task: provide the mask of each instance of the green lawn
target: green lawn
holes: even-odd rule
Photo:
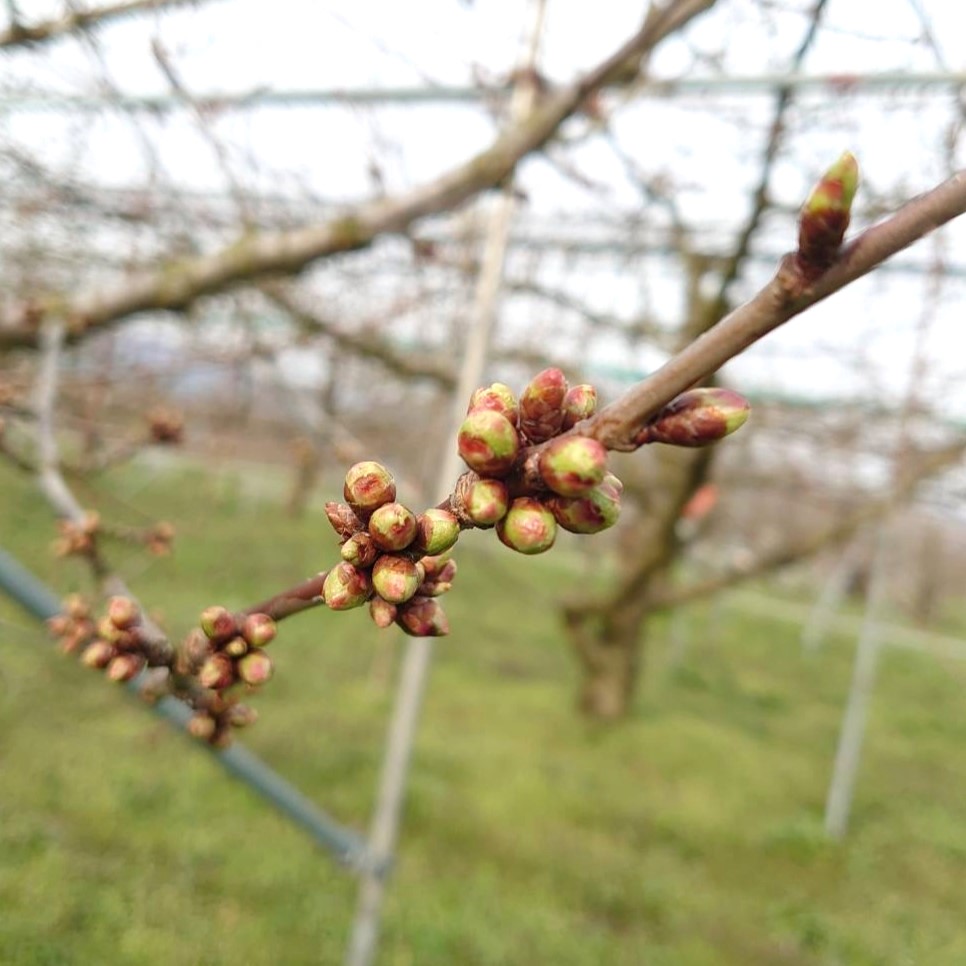
[[[951,964],[966,964],[966,665],[925,655],[891,652],[884,655],[850,837],[840,846],[822,839],[821,813],[850,666],[852,641],[839,637],[815,658],[803,659],[793,625],[746,618],[726,607],[711,635],[703,607],[690,614],[694,634],[681,667],[669,670],[661,626],[649,656],[647,681],[632,718],[618,727],[595,727],[573,714],[574,667],[556,624],[553,602],[573,580],[568,553],[524,560],[496,546],[492,535],[467,535],[456,589],[446,600],[455,632],[440,643],[415,760],[401,851],[388,905],[381,964],[504,964],[706,966],[713,964]],[[60,656],[29,617],[0,600],[0,964],[38,964],[340,964],[354,905],[354,881],[258,798],[118,689]],[[393,635],[376,631],[364,614],[317,612],[290,621],[274,645],[278,676],[256,701],[263,718],[245,741],[339,820],[365,829],[380,758],[390,694],[378,673]],[[151,560],[129,547],[114,552],[137,593],[175,633],[208,604],[242,605],[333,562],[336,543],[324,519],[290,522],[273,506],[245,502],[233,486],[198,475],[149,479],[129,468],[95,498],[106,518],[128,523],[166,517],[180,526],[176,556]],[[25,482],[0,467],[0,542],[63,592],[86,586],[77,562],[50,560],[51,521]]]

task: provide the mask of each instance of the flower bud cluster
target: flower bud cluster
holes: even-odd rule
[[[584,384],[571,387],[560,369],[550,368],[536,374],[517,399],[507,386],[497,383],[474,392],[458,437],[458,451],[471,471],[461,476],[451,502],[462,522],[480,528],[495,527],[499,539],[510,548],[527,555],[548,551],[555,541],[558,526],[576,533],[596,533],[614,524],[619,516],[621,486],[617,478],[607,472],[607,448],[591,437],[568,434],[573,427],[596,412],[597,394],[594,387]],[[545,443],[532,467],[525,466],[527,446]],[[525,495],[517,495],[519,478],[526,477]]]
[[[81,521],[77,522],[71,520],[63,519],[58,522],[59,537],[54,544],[54,554],[58,557],[64,557],[73,555],[86,556],[94,553],[97,535],[101,529],[101,520],[99,514],[95,511],[87,511]]]
[[[201,687],[211,692],[189,723],[188,730],[193,736],[218,746],[226,745],[230,740],[230,729],[253,724],[258,712],[239,701],[239,689],[251,691],[264,684],[273,676],[273,661],[264,649],[275,639],[277,632],[276,622],[264,612],[237,616],[222,606],[211,606],[202,612],[199,625],[183,642],[179,656],[179,670],[194,675]]]
[[[413,636],[439,636],[449,632],[445,611],[435,598],[450,588],[456,565],[447,556],[459,537],[460,525],[456,516],[448,510],[434,507],[418,514],[396,500],[396,484],[388,469],[376,461],[364,461],[351,466],[346,475],[343,494],[345,503],[326,503],[326,514],[341,543],[341,561],[326,574],[321,592],[326,605],[334,610],[351,610],[368,602],[370,615],[377,626],[386,627],[394,623]]]

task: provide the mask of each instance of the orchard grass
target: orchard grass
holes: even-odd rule
[[[417,749],[396,877],[390,896],[380,964],[658,966],[965,963],[963,883],[966,879],[965,662],[891,650],[884,655],[849,838],[839,846],[824,841],[821,814],[850,667],[851,639],[834,637],[817,657],[802,658],[796,627],[697,604],[685,614],[692,635],[679,666],[671,668],[666,619],[659,626],[633,716],[617,727],[590,724],[573,713],[574,667],[555,622],[554,600],[583,579],[571,535],[540,559],[524,559],[503,548],[491,533],[469,533],[459,541],[460,576],[446,602],[454,632],[440,641]],[[209,758],[102,678],[60,656],[33,620],[4,598],[0,605],[0,962],[6,964],[339,964],[355,900],[355,881]],[[243,500],[237,487],[193,473],[149,477],[135,465],[96,485],[101,514],[135,524],[168,518],[178,527],[174,557],[154,559],[129,546],[111,550],[138,595],[171,632],[180,633],[209,603],[238,607],[339,560],[337,543],[321,512],[293,522],[274,503]],[[285,621],[271,647],[276,677],[252,702],[262,717],[243,740],[338,819],[364,830],[372,801],[390,699],[383,672],[397,632],[376,630],[362,610],[344,614],[319,610]],[[3,545],[63,592],[87,587],[81,564],[50,557],[54,528],[28,482],[0,467],[0,533]]]

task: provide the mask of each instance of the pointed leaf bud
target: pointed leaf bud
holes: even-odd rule
[[[489,387],[477,389],[472,395],[467,410],[467,414],[477,409],[489,409],[502,413],[513,425],[517,424],[519,413],[519,405],[515,396],[509,387],[501,383],[493,383]]]
[[[529,497],[520,497],[513,501],[507,514],[496,526],[497,534],[502,543],[512,549],[524,554],[531,555],[542,553],[550,549],[556,537],[557,525],[552,513],[539,500]]]
[[[446,636],[449,632],[449,625],[447,617],[442,607],[436,600],[431,598],[416,597],[398,609],[397,623],[405,633],[411,636],[426,637]]]
[[[131,628],[140,621],[140,609],[137,603],[129,598],[116,595],[109,600],[107,608],[107,617],[116,628],[123,630]]]
[[[380,597],[391,603],[403,603],[414,596],[421,582],[419,572],[415,563],[405,557],[386,554],[378,559],[372,569],[372,584],[375,591]]]
[[[224,690],[234,683],[235,678],[233,661],[227,654],[220,652],[211,655],[206,659],[199,672],[198,677],[199,682],[203,687],[213,690]]]
[[[104,669],[116,655],[115,649],[107,641],[96,639],[86,646],[80,656],[80,660],[84,665],[93,669]]]
[[[637,438],[638,443],[658,442],[687,447],[698,447],[713,443],[741,427],[747,420],[750,409],[748,401],[738,393],[719,387],[705,387],[686,391],[673,400],[642,429]]]
[[[216,605],[205,609],[202,613],[200,619],[200,626],[210,640],[218,640],[227,639],[236,635],[238,628],[234,615],[224,607]]]
[[[621,506],[620,491],[606,479],[601,485],[579,498],[553,497],[546,501],[548,507],[561,527],[570,532],[581,534],[592,534],[600,532],[614,525],[619,518]]]
[[[125,653],[114,656],[107,665],[106,672],[108,679],[116,683],[123,683],[131,680],[138,675],[145,665],[145,660],[141,655],[130,653]]]
[[[327,518],[340,540],[344,541],[364,526],[350,505],[330,501],[326,503],[324,507]]]
[[[503,413],[489,409],[476,409],[469,413],[460,428],[458,438],[458,450],[461,457],[468,466],[482,476],[500,477],[510,472],[516,462],[520,449],[520,438],[515,427]]]
[[[447,510],[436,508],[431,508],[418,515],[416,522],[417,531],[413,545],[414,549],[428,555],[434,555],[442,553],[454,546],[458,539],[460,532],[459,523],[456,516]]]
[[[809,195],[801,211],[799,227],[799,261],[807,266],[821,271],[830,264],[839,250],[850,220],[851,208],[858,185],[859,174],[856,158],[849,152],[845,152],[825,173]]]
[[[371,583],[367,572],[356,568],[345,562],[341,562],[329,571],[323,584],[323,595],[327,606],[334,610],[346,610],[360,606],[367,601],[372,592]]]
[[[540,475],[545,485],[559,495],[569,497],[581,496],[602,482],[607,466],[607,450],[601,443],[588,437],[576,436],[566,436],[555,439],[540,454],[538,463]]]
[[[375,510],[369,520],[369,532],[376,546],[383,550],[396,551],[404,549],[412,543],[416,535],[416,515],[410,510],[400,503],[389,503]]]
[[[374,623],[379,627],[384,629],[390,626],[396,619],[398,610],[396,605],[376,596],[370,602],[370,615]]]
[[[255,649],[250,651],[238,660],[236,664],[236,671],[238,676],[242,681],[251,686],[258,686],[264,684],[273,676],[273,662],[267,653],[259,649]]]
[[[355,533],[342,545],[340,552],[343,559],[357,568],[364,569],[372,566],[380,552],[369,532],[365,531]]]
[[[396,486],[392,475],[386,467],[375,461],[364,461],[355,464],[347,471],[344,487],[344,499],[357,513],[364,517],[379,507],[394,501],[396,497]]]
[[[567,392],[562,403],[564,415],[562,427],[564,431],[570,429],[579,422],[591,416],[596,412],[598,403],[598,396],[596,388],[589,384],[582,384],[571,387]]]
[[[241,633],[247,643],[253,647],[265,647],[274,640],[277,634],[277,624],[268,614],[260,613],[255,613],[246,616],[242,624]]]
[[[561,430],[564,418],[563,404],[569,387],[562,371],[556,368],[548,368],[537,374],[525,388],[520,399],[520,427],[528,439],[535,443],[544,441],[558,434]]]

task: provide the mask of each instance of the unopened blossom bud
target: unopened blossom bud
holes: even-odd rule
[[[223,690],[231,686],[235,681],[234,664],[231,658],[226,654],[219,652],[211,655],[206,659],[199,672],[198,677],[199,682],[203,687],[213,690]]]
[[[186,728],[190,735],[202,741],[209,741],[214,735],[217,728],[217,722],[209,714],[201,712],[194,715],[189,719]]]
[[[142,655],[131,653],[122,653],[115,656],[111,659],[106,668],[106,675],[108,679],[116,683],[123,683],[131,680],[145,667],[145,661]]]
[[[807,266],[823,269],[829,265],[839,250],[850,220],[851,208],[858,185],[859,174],[856,158],[849,152],[845,152],[825,173],[809,195],[800,213],[798,259]]]
[[[349,505],[330,501],[326,503],[324,508],[328,520],[341,541],[348,539],[351,535],[361,529],[363,525],[356,513]]]
[[[509,387],[501,383],[493,383],[488,387],[475,390],[471,396],[467,411],[469,413],[477,409],[489,409],[502,413],[513,425],[517,423],[519,412],[519,407],[516,397]]]
[[[80,656],[80,660],[84,665],[93,669],[102,669],[106,667],[117,653],[110,643],[100,639],[96,639],[86,646]]]
[[[607,449],[595,439],[581,436],[565,436],[553,440],[539,455],[539,470],[541,478],[547,487],[559,495],[569,497],[581,496],[602,482],[606,471]]]
[[[380,552],[370,533],[366,531],[360,531],[353,534],[340,548],[340,554],[345,561],[358,568],[364,569],[372,566]]]
[[[367,572],[356,568],[345,562],[341,562],[329,571],[323,583],[323,596],[328,607],[334,610],[345,610],[361,606],[371,596],[372,590],[370,578]]]
[[[427,637],[446,636],[449,632],[449,625],[447,617],[441,605],[434,598],[416,597],[400,607],[396,623],[410,636]]]
[[[529,555],[539,554],[552,548],[556,536],[557,526],[553,514],[541,501],[530,497],[521,497],[514,500],[506,516],[496,526],[497,535],[503,544],[518,552]]]
[[[509,492],[505,484],[496,479],[476,479],[467,489],[464,495],[463,509],[467,517],[477,526],[483,528],[492,527],[505,516],[509,508]]]
[[[452,588],[452,584],[457,572],[457,565],[455,560],[448,560],[433,576],[423,579],[417,592],[421,596],[436,597],[446,593]]]
[[[569,387],[562,371],[556,368],[548,368],[537,374],[526,387],[520,397],[520,427],[528,439],[535,443],[542,442],[558,434],[561,430],[564,418],[563,404]]]
[[[562,429],[567,431],[579,422],[591,416],[596,412],[598,401],[597,389],[592,385],[588,384],[580,384],[570,388],[565,395],[562,405],[564,415]]]
[[[471,469],[483,476],[499,477],[508,474],[513,467],[520,452],[521,441],[515,427],[503,413],[488,409],[475,409],[467,415],[460,428],[458,435],[458,454]]]
[[[244,637],[236,636],[223,645],[222,649],[224,653],[233,658],[238,658],[247,653],[249,646]]]
[[[421,581],[416,564],[408,558],[389,554],[385,554],[378,559],[372,569],[372,584],[375,591],[380,597],[389,602],[398,604],[409,600],[415,595]]]
[[[388,628],[396,619],[398,610],[396,605],[377,596],[370,601],[369,610],[371,618],[376,625],[381,628]]]
[[[71,629],[73,622],[66,614],[57,614],[47,619],[46,624],[50,634],[54,637],[61,637],[67,634]]]
[[[643,428],[636,438],[639,443],[657,442],[686,447],[700,447],[714,442],[735,431],[747,421],[750,408],[748,401],[742,396],[734,391],[718,387],[703,387],[686,391],[674,399]]]
[[[277,625],[273,618],[263,613],[248,614],[242,623],[241,633],[247,643],[253,647],[265,647],[274,640],[277,634]]]
[[[429,555],[440,554],[454,546],[460,535],[459,522],[454,514],[445,509],[431,508],[416,516],[416,535],[413,545],[413,549]]]
[[[442,554],[422,557],[417,566],[421,568],[421,574],[423,579],[432,578],[440,572],[452,558],[450,551]]]
[[[612,483],[605,479],[603,483],[583,496],[578,498],[552,497],[546,501],[548,507],[561,527],[571,532],[581,534],[592,534],[600,532],[614,525],[619,518],[621,506],[620,492]]]
[[[238,629],[236,620],[233,614],[224,607],[216,605],[206,608],[201,614],[199,623],[206,636],[211,640],[218,640],[232,637],[236,635]]]
[[[258,686],[264,684],[273,676],[273,662],[267,653],[259,649],[255,649],[250,651],[238,660],[235,668],[238,676],[242,681],[251,686]]]
[[[258,711],[247,704],[239,703],[231,706],[228,710],[225,716],[229,725],[236,728],[249,727],[258,721]]]
[[[65,614],[75,620],[89,617],[91,613],[90,603],[80,594],[74,593],[66,596],[62,603],[62,609]]]
[[[415,538],[417,529],[415,514],[401,503],[389,503],[380,507],[373,512],[368,524],[369,532],[376,546],[383,550],[396,551],[404,549],[410,545]]]
[[[140,609],[137,603],[128,597],[116,596],[109,600],[107,608],[107,617],[115,627],[122,630],[126,630],[137,624],[141,619]]]
[[[344,500],[359,514],[363,517],[382,505],[393,502],[396,497],[396,486],[392,475],[386,467],[375,461],[364,461],[355,464],[347,471],[344,487]]]

